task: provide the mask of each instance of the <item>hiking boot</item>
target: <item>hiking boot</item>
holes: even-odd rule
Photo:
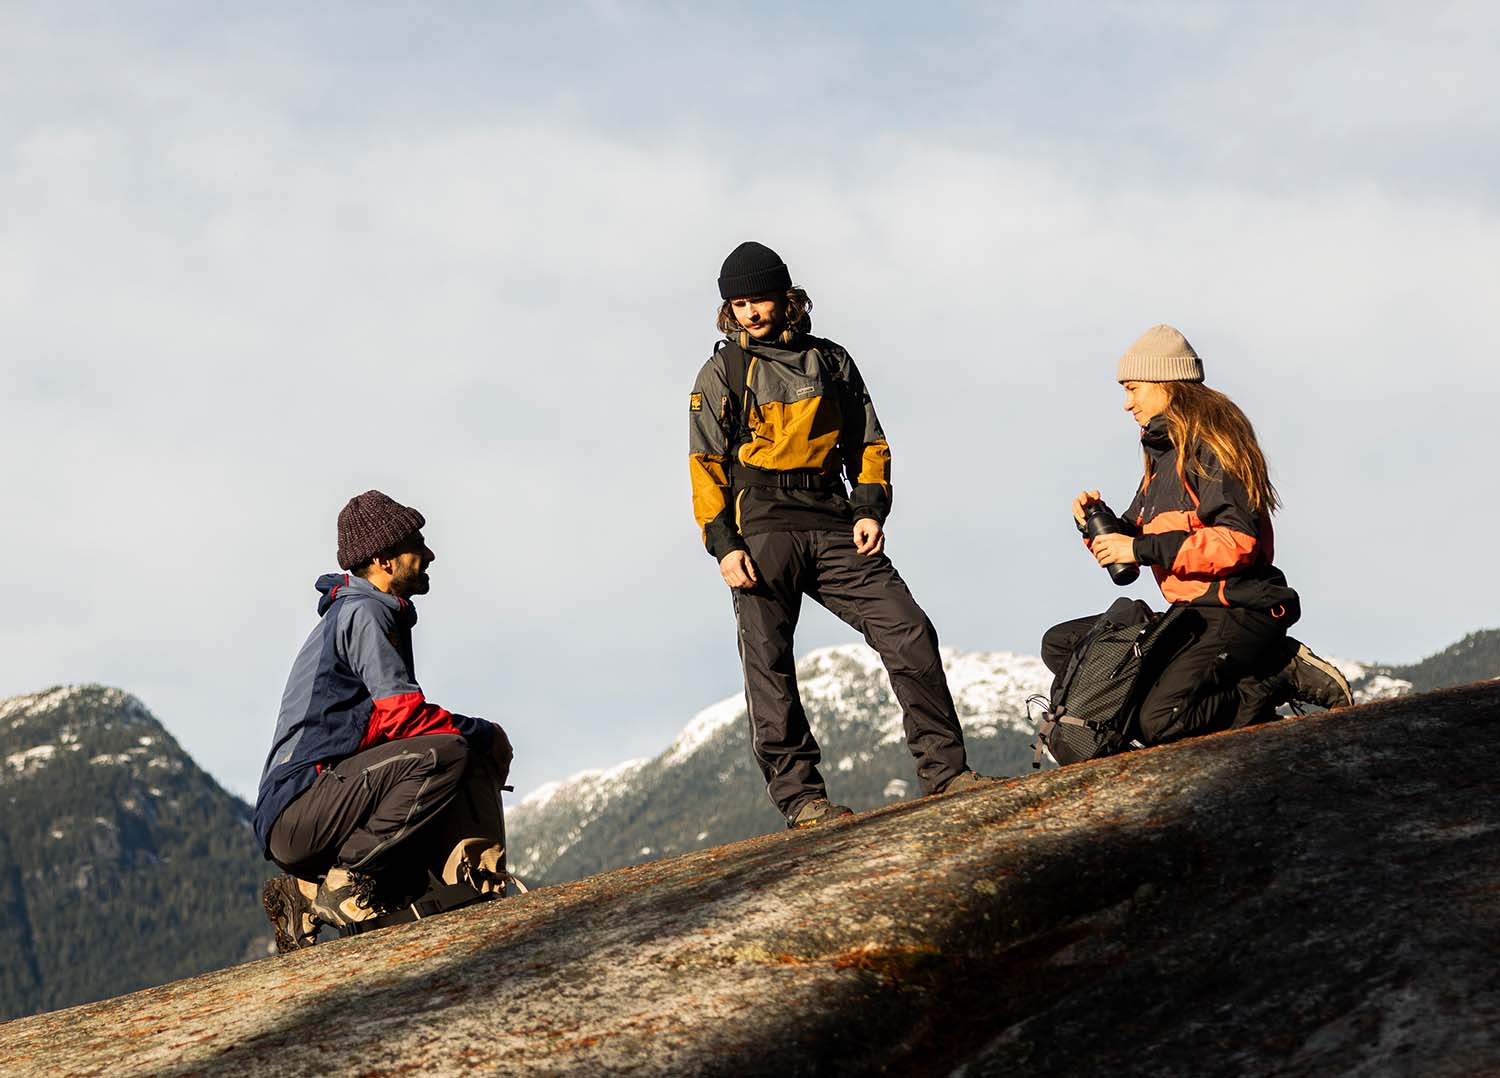
[[[284,955],[316,943],[319,922],[314,912],[313,901],[317,892],[317,884],[287,875],[282,875],[266,881],[262,890],[263,907],[275,933],[277,952]]]
[[[1315,654],[1304,644],[1289,638],[1288,643],[1297,647],[1286,667],[1276,676],[1282,684],[1281,702],[1310,703],[1330,710],[1353,705],[1353,698],[1347,679],[1333,664]]]
[[[788,828],[800,829],[831,821],[841,817],[852,816],[854,812],[846,806],[831,803],[826,797],[818,797],[804,804],[788,822]]]
[[[971,769],[967,769],[948,781],[938,793],[953,793],[982,788],[996,783],[998,779],[981,775]]]
[[[388,866],[378,874],[362,873],[351,873],[356,895],[364,905],[381,915],[408,907],[428,892],[432,884],[432,879],[425,868],[413,864]]]
[[[315,895],[311,900],[312,914],[315,920],[340,930],[378,916],[384,911],[377,906],[376,897],[377,880],[371,875],[352,872],[341,867],[333,867],[317,887]]]

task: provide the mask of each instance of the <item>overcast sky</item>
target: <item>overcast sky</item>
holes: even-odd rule
[[[1497,7],[1490,4],[636,4],[414,5],[7,4],[0,8],[0,447],[9,603],[0,631],[0,696],[96,680],[134,691],[221,782],[252,799],[289,664],[315,619],[313,579],[334,567],[335,514],[350,495],[374,486],[422,510],[437,558],[417,635],[418,676],[435,702],[503,722],[516,745],[518,788],[660,750],[699,707],[739,690],[731,603],[690,517],[685,397],[712,345],[718,264],[744,238],[770,244],[815,299],[815,325],[858,359],[893,447],[895,494],[889,552],[950,646],[1034,652],[1047,625],[1105,607],[1115,591],[1076,543],[1067,503],[1086,484],[1123,508],[1139,473],[1137,438],[1113,377],[1118,354],[1150,324],[1175,323],[1255,423],[1287,506],[1277,522],[1278,560],[1304,598],[1300,638],[1339,657],[1409,662],[1500,620],[1500,573],[1483,552],[1500,525],[1494,465],[1500,454],[1500,141]],[[818,610],[802,622],[799,650],[855,637]]]

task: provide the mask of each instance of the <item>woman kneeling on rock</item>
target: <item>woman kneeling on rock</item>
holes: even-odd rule
[[[1203,385],[1203,362],[1178,330],[1162,324],[1147,331],[1120,359],[1118,373],[1127,409],[1141,428],[1145,476],[1115,532],[1084,541],[1099,566],[1139,564],[1151,567],[1166,601],[1181,609],[1156,654],[1166,659],[1143,673],[1144,690],[1133,736],[1147,746],[1273,719],[1278,706],[1297,700],[1331,708],[1352,704],[1348,683],[1338,669],[1286,634],[1300,614],[1299,597],[1273,563],[1272,514],[1280,503],[1250,421],[1227,396]],[[1054,674],[1062,672],[1072,651],[1098,618],[1088,617],[1058,624],[1043,635],[1042,657]],[[1081,533],[1091,506],[1102,505],[1098,491],[1084,491],[1071,507]]]

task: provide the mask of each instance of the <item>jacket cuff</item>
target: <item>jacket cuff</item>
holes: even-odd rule
[[[1174,531],[1137,536],[1134,540],[1134,551],[1137,559],[1141,564],[1169,568],[1175,563],[1179,549],[1189,533],[1185,531]]]
[[[855,520],[868,518],[875,520],[883,526],[890,512],[890,506],[886,498],[883,488],[876,484],[862,484],[854,486],[849,498],[850,508]]]
[[[717,562],[736,550],[748,550],[743,538],[727,519],[714,520],[705,530],[705,545],[708,552]]]
[[[495,727],[492,723],[475,717],[453,714],[452,719],[460,734],[471,749],[481,754],[490,752]]]

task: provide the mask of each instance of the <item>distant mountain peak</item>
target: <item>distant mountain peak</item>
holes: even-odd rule
[[[267,871],[248,824],[248,806],[225,791],[195,764],[138,698],[117,688],[89,684],[62,686],[0,700],[0,969],[0,1019],[165,981],[262,953],[268,933],[256,901],[257,884]]]
[[[512,868],[523,876],[562,880],[603,868],[721,843],[783,826],[764,794],[764,784],[749,749],[746,704],[740,693],[699,710],[660,755],[603,769],[589,770],[537,789],[511,812]],[[797,666],[800,695],[824,753],[822,768],[834,795],[863,807],[905,799],[916,791],[915,768],[905,743],[902,713],[877,654],[862,643],[819,648],[804,655]],[[1030,727],[1025,714],[1026,696],[1046,690],[1052,678],[1038,658],[1006,652],[964,652],[945,647],[941,653],[975,764],[994,773],[1015,773],[1030,766]]]
[[[659,756],[581,772],[537,789],[511,811],[512,869],[534,881],[569,879],[625,864],[697,849],[776,829],[783,824],[769,803],[749,746],[744,695],[736,693],[697,712]],[[800,695],[824,754],[820,765],[832,797],[860,809],[910,798],[919,792],[903,729],[902,712],[877,653],[862,643],[823,647],[806,653],[796,665]],[[1049,692],[1053,677],[1038,656],[1002,651],[973,652],[943,647],[941,654],[974,768],[992,775],[1015,775],[1031,771],[1033,728],[1027,716],[1027,697]],[[1406,694],[1413,684],[1396,669],[1335,659],[1361,702]]]

